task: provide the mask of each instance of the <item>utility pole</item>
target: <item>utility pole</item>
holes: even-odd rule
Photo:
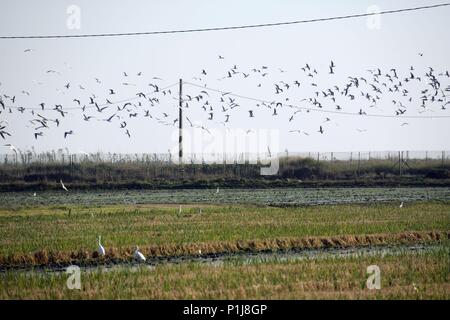
[[[179,125],[179,163],[182,164],[183,162],[183,153],[182,134],[182,129],[183,131],[182,123],[183,119],[182,110],[182,83],[183,83],[182,79],[179,79]]]

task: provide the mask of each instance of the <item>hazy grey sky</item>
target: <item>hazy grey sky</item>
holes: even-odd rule
[[[404,76],[408,76],[410,66],[414,66],[416,74],[424,75],[430,65],[438,72],[449,70],[450,42],[450,7],[381,16],[379,28],[369,28],[367,18],[255,29],[146,36],[69,39],[25,40],[0,40],[0,94],[17,95],[16,106],[39,107],[39,103],[74,106],[73,98],[81,98],[87,105],[89,94],[95,94],[101,102],[107,98],[114,101],[134,97],[137,92],[151,92],[148,82],[154,82],[153,77],[161,77],[160,87],[172,85],[180,78],[194,83],[193,77],[203,77],[209,87],[270,101],[276,100],[272,83],[299,79],[302,84],[299,90],[289,96],[291,102],[302,106],[301,99],[313,96],[315,88],[311,86],[300,68],[307,62],[320,73],[315,80],[322,90],[338,84],[341,88],[348,80],[348,76],[369,77],[368,69],[381,68],[384,74],[394,67]],[[1,16],[0,35],[114,33],[215,27],[308,19],[366,12],[374,4],[381,10],[427,5],[431,1],[267,1],[210,0],[170,1],[15,1],[0,1]],[[450,119],[415,119],[376,118],[300,112],[290,123],[291,110],[280,110],[278,117],[271,116],[271,110],[256,109],[255,102],[238,99],[240,106],[231,112],[229,128],[279,130],[279,150],[303,151],[446,150],[450,149]],[[11,136],[5,141],[24,149],[34,146],[38,151],[68,147],[71,151],[152,152],[165,152],[174,146],[175,129],[144,117],[142,108],[137,119],[126,119],[132,138],[128,138],[119,127],[119,122],[82,121],[82,111],[70,111],[59,128],[53,127],[36,141],[29,114],[0,114],[0,120],[8,120]],[[379,102],[376,109],[367,109],[368,105],[364,100],[339,102],[344,112],[358,112],[361,108],[375,114],[394,114],[396,108],[388,97]],[[253,78],[219,81],[234,64],[241,71],[247,72],[253,68],[270,67],[267,79]],[[224,119],[218,105],[214,121],[207,120],[208,115],[192,104],[191,110],[185,111],[192,121],[210,128],[225,129],[219,122]],[[155,115],[169,114],[168,120],[173,120],[177,113],[175,95],[171,98],[161,98],[161,104],[150,111]],[[67,28],[67,9],[71,4],[80,7],[80,30]],[[402,100],[410,115],[417,115],[420,103],[416,98],[412,103]],[[445,111],[437,105],[422,115],[450,115],[450,107]],[[327,75],[330,59],[336,63],[335,75]],[[411,86],[411,96],[419,98],[421,86]],[[110,111],[100,115],[92,110],[88,113],[103,119],[115,112]],[[200,89],[185,85],[186,93],[196,94]],[[288,132],[296,129],[308,131],[309,136]],[[71,129],[76,133],[65,140],[62,134]],[[116,89],[116,96],[108,96],[108,88]],[[450,84],[449,78],[441,80],[444,88]],[[255,118],[249,118],[247,110],[254,110]],[[46,111],[46,116],[55,117],[55,111]],[[324,135],[317,132],[321,124],[325,129]],[[137,86],[122,86],[125,80]],[[70,81],[71,90],[65,90],[64,85]],[[334,105],[323,105],[327,109],[334,110]],[[103,84],[97,84],[94,77],[100,78]],[[207,70],[208,76],[201,75],[202,69]],[[59,74],[45,73],[51,69]],[[324,123],[326,117],[330,117],[332,121]],[[79,90],[78,85],[85,87],[85,91]],[[131,75],[124,79],[123,72]],[[177,92],[176,85],[170,89]],[[263,88],[256,87],[262,82]],[[29,97],[22,90],[29,92]]]

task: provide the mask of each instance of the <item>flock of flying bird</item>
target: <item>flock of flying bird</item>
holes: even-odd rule
[[[316,68],[307,63],[295,74],[297,78],[290,81],[262,82],[270,76],[287,73],[284,69],[274,69],[264,66],[246,71],[240,69],[235,65],[224,73],[226,74],[217,80],[221,81],[236,78],[256,80],[256,87],[265,89],[264,93],[271,89],[277,100],[267,100],[243,96],[208,88],[203,84],[205,88],[193,97],[187,96],[189,101],[201,102],[203,110],[208,114],[208,121],[217,118],[217,108],[224,114],[220,123],[224,125],[230,121],[230,111],[241,106],[239,99],[254,100],[254,107],[247,110],[249,118],[254,118],[258,109],[269,109],[272,116],[279,116],[282,109],[287,109],[289,113],[286,119],[289,122],[293,121],[298,113],[303,112],[308,113],[313,111],[331,114],[347,114],[358,116],[377,115],[367,110],[380,109],[381,101],[387,98],[394,108],[387,116],[405,118],[414,106],[418,114],[437,111],[432,107],[437,104],[440,110],[445,110],[450,101],[447,101],[447,92],[450,92],[450,85],[442,83],[450,78],[449,70],[437,72],[431,67],[427,67],[423,75],[417,72],[413,66],[408,67],[407,76],[402,76],[396,68],[391,68],[387,71],[383,71],[379,68],[367,70],[368,76],[349,76],[346,83],[319,89],[318,79],[321,74]],[[318,127],[318,133],[323,134],[326,123],[337,123],[328,115]],[[344,112],[343,105],[347,106],[354,102],[360,106],[357,112]],[[335,75],[336,64],[331,60],[326,76],[331,77]],[[292,98],[292,91],[306,90],[309,97],[301,91],[302,99]],[[192,79],[204,83],[207,72],[204,68],[199,76]],[[211,102],[210,90],[221,93],[218,101]],[[306,131],[299,129],[289,131],[310,135]],[[416,95],[411,86],[417,86],[419,91]],[[407,126],[409,122],[402,122],[400,126]],[[365,129],[357,129],[358,132],[365,132]],[[185,107],[190,107],[186,102]]]
[[[292,73],[282,69],[265,66],[244,70],[235,65],[225,70],[221,78],[212,79],[207,70],[203,69],[189,82],[185,81],[190,90],[182,96],[182,108],[187,111],[195,109],[205,112],[205,120],[199,124],[195,123],[186,115],[186,119],[189,125],[209,132],[207,122],[212,121],[226,126],[231,121],[233,112],[240,109],[247,113],[249,118],[254,118],[261,109],[268,110],[273,117],[282,116],[282,110],[287,111],[286,121],[292,122],[299,113],[320,112],[331,114],[347,113],[343,107],[357,102],[359,111],[352,114],[356,116],[370,115],[369,110],[379,109],[380,101],[387,97],[392,105],[391,117],[403,117],[415,107],[418,113],[435,112],[432,107],[437,103],[440,110],[446,110],[448,103],[447,94],[450,90],[450,85],[442,83],[450,78],[449,71],[436,71],[430,66],[420,74],[413,66],[409,67],[406,75],[402,75],[396,67],[386,71],[379,68],[367,70],[367,76],[349,76],[346,82],[323,88],[319,87],[320,76],[335,77],[337,65],[331,60],[327,72],[322,73],[308,63],[300,67],[294,74],[297,79],[273,81],[275,77]],[[66,107],[61,103],[36,102],[33,107],[20,105],[21,96],[31,96],[30,91],[22,90],[20,94],[11,95],[3,93],[0,85],[0,117],[6,113],[16,112],[22,115],[29,114],[34,139],[40,139],[53,126],[59,127],[71,112],[75,110],[81,113],[83,121],[90,122],[94,120],[116,125],[126,136],[131,137],[129,126],[131,119],[140,117],[152,119],[163,125],[175,126],[179,120],[177,111],[172,116],[167,108],[163,108],[166,100],[169,105],[178,103],[178,92],[171,90],[177,83],[163,88],[161,84],[163,80],[159,77],[153,77],[147,86],[152,89],[150,93],[141,91],[137,92],[133,98],[117,101],[115,98],[123,87],[134,87],[137,79],[143,79],[143,71],[132,74],[123,71],[121,87],[108,88],[102,97],[89,93],[86,85],[67,82],[56,89],[67,96],[72,96],[72,106]],[[242,96],[229,92],[209,88],[207,82],[214,80],[226,82],[235,79],[245,81],[246,85],[258,87],[265,94],[272,92],[275,99],[269,100]],[[6,140],[11,134],[8,130],[8,120],[0,120],[0,137]],[[325,134],[327,124],[336,122],[328,115],[318,127],[317,133]],[[75,134],[76,130],[71,128],[63,131],[64,140]],[[295,129],[288,132],[310,135],[303,129]],[[418,86],[419,94],[414,94],[411,84]],[[61,74],[54,70],[47,70],[46,75]],[[103,81],[95,77],[94,85],[101,85]],[[226,61],[225,57],[219,55],[217,60]],[[301,98],[291,97],[298,91]],[[11,144],[7,144],[11,149],[15,149]],[[357,129],[359,133],[367,130]],[[401,126],[409,125],[406,121]],[[26,49],[27,54],[33,50]]]
[[[391,116],[401,118],[413,108],[420,114],[426,112],[435,112],[434,106],[438,104],[439,110],[446,110],[448,104],[447,95],[450,90],[450,85],[444,82],[450,78],[449,70],[437,71],[430,67],[420,74],[413,66],[409,67],[406,75],[402,75],[397,67],[386,70],[379,68],[367,70],[367,76],[349,76],[345,83],[323,88],[319,88],[320,72],[310,64],[307,63],[294,72],[297,79],[273,81],[274,77],[290,73],[283,69],[264,66],[244,70],[235,65],[227,69],[220,78],[212,79],[206,69],[202,69],[190,82],[183,82],[191,89],[182,96],[182,109],[187,110],[195,109],[204,113],[206,122],[214,121],[225,126],[230,122],[234,111],[241,109],[248,113],[248,118],[254,118],[262,110],[268,110],[273,117],[283,116],[282,111],[287,112],[286,121],[292,122],[299,113],[322,112],[329,114],[345,113],[344,107],[353,102],[361,106],[354,116],[367,116],[369,110],[379,109],[380,102],[388,96],[393,107]],[[178,93],[172,90],[178,83],[163,87],[161,77],[153,77],[148,85],[152,90],[149,94],[139,90],[133,98],[118,101],[114,99],[123,87],[136,87],[135,80],[143,77],[143,71],[132,74],[123,71],[121,87],[108,88],[102,98],[92,93],[79,96],[79,92],[88,92],[87,86],[67,82],[57,89],[66,95],[75,95],[75,87],[78,95],[72,97],[73,106],[67,107],[60,103],[37,102],[34,106],[26,107],[19,105],[22,96],[31,96],[30,91],[22,90],[20,94],[11,95],[3,93],[0,83],[0,137],[5,140],[12,135],[8,130],[9,121],[1,119],[8,113],[16,112],[20,115],[31,115],[29,122],[34,130],[33,139],[39,139],[53,126],[59,127],[70,112],[77,111],[81,113],[83,121],[89,122],[95,120],[115,125],[130,138],[129,123],[131,119],[140,117],[152,119],[163,125],[174,126],[178,123],[177,111],[172,116],[166,107],[162,112],[158,106],[163,107],[163,98],[169,104],[178,102]],[[272,92],[275,99],[267,100],[239,95],[229,91],[222,91],[208,87],[208,82],[213,80],[225,82],[237,79],[245,81],[247,85],[262,89],[262,93]],[[332,60],[324,74],[328,77],[335,77],[337,65]],[[327,124],[335,121],[328,115],[319,126],[317,132],[324,135]],[[208,125],[195,123],[186,115],[189,126],[208,131]],[[133,257],[138,261],[145,262],[146,258],[136,246]],[[98,255],[105,256],[106,252],[98,235]],[[77,133],[73,129],[64,130],[64,140]],[[303,129],[296,129],[289,132],[310,135]],[[410,85],[417,85],[419,93],[415,95]],[[103,81],[98,78],[93,78],[95,85],[101,85]],[[292,94],[304,89],[299,94],[302,98],[292,98]],[[54,70],[47,70],[46,75],[61,74]],[[17,149],[9,143],[4,145],[17,153]],[[63,190],[68,191],[62,180],[59,181]],[[218,58],[222,63],[227,60],[219,54]],[[26,49],[25,53],[31,53],[32,49]],[[409,124],[402,121],[401,127]],[[356,129],[362,133],[366,129]],[[251,102],[253,107],[249,108]]]

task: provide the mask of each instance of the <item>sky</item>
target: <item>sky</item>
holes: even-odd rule
[[[309,107],[303,99],[314,96],[315,89],[309,82],[315,81],[323,91],[336,85],[342,88],[353,77],[370,77],[367,70],[379,68],[386,74],[393,67],[403,76],[408,76],[410,67],[423,76],[430,66],[439,73],[449,70],[450,42],[449,7],[414,12],[343,20],[252,29],[124,37],[0,40],[0,93],[16,97],[15,106],[38,108],[43,101],[49,109],[42,113],[50,118],[58,116],[51,108],[57,103],[69,108],[59,127],[42,130],[44,135],[35,139],[35,128],[30,121],[37,115],[4,112],[0,113],[0,121],[7,121],[11,136],[2,141],[24,150],[32,148],[38,151],[66,148],[72,152],[164,153],[177,151],[178,127],[160,124],[155,117],[171,124],[177,117],[178,79],[202,86],[265,101],[281,101],[274,91],[274,83],[301,81],[298,90],[291,89],[282,98],[297,106]],[[136,1],[16,1],[1,1],[0,35],[4,36],[21,35],[114,33],[190,29],[279,22],[364,13],[372,9],[386,10],[427,5],[431,1],[297,1],[240,0]],[[310,152],[321,151],[446,150],[450,150],[450,118],[433,118],[405,119],[332,114],[300,111],[291,121],[292,109],[279,107],[278,116],[272,116],[273,110],[258,106],[254,100],[235,98],[240,107],[221,113],[220,93],[208,90],[208,99],[215,108],[213,120],[201,109],[202,105],[189,101],[190,106],[183,111],[192,123],[209,131],[190,128],[185,134],[185,151],[202,153],[252,149],[256,144],[265,151],[270,143],[273,151]],[[101,120],[113,115],[116,105],[101,113],[91,109],[85,113],[94,116],[92,120],[84,122],[81,110],[69,110],[78,105],[72,99],[79,99],[83,105],[88,104],[89,96],[95,95],[99,102],[108,99],[114,102],[136,97],[137,92],[151,93],[153,89],[148,83],[157,83],[160,88],[170,87],[171,93],[164,97],[158,92],[159,104],[135,109],[139,117],[131,118],[125,114],[110,123]],[[338,101],[344,112],[356,113],[362,108],[370,114],[395,115],[394,98],[386,94],[373,109],[362,99]],[[408,115],[449,116],[450,109],[442,110],[437,103],[421,114],[418,99],[423,86],[412,84],[409,89],[413,102],[401,98]],[[183,93],[196,96],[203,89],[184,83]],[[301,69],[307,63],[319,73],[309,80]],[[227,72],[234,68],[251,76],[226,78]],[[267,66],[268,76],[263,78],[251,70]],[[131,139],[118,125],[126,120]],[[328,74],[331,59],[336,66],[334,75]],[[324,102],[324,109],[335,111],[335,106]],[[154,118],[143,117],[144,109],[149,110]],[[443,89],[450,84],[448,79],[441,78]],[[224,113],[230,114],[229,122],[224,125]],[[65,139],[63,133],[71,130],[75,133]],[[80,13],[74,21],[73,5]],[[109,88],[114,88],[115,95],[109,95]],[[4,146],[0,153],[11,152]],[[249,110],[253,111],[255,117],[249,117]],[[318,132],[321,125],[325,133]],[[70,90],[64,87],[69,82]]]

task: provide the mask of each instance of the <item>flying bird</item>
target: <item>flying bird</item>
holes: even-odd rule
[[[114,114],[109,117],[110,118],[104,119],[104,121],[111,122],[111,120],[117,115],[115,114]]]
[[[60,182],[62,189],[64,189],[65,191],[69,191],[68,190],[60,178]]]
[[[335,68],[334,62],[332,60],[330,65],[330,67],[329,65],[330,70],[329,74],[334,74],[334,69],[332,68]]]
[[[74,134],[73,130],[69,130],[71,131],[64,132],[64,138],[66,139],[68,135],[70,135]]]

